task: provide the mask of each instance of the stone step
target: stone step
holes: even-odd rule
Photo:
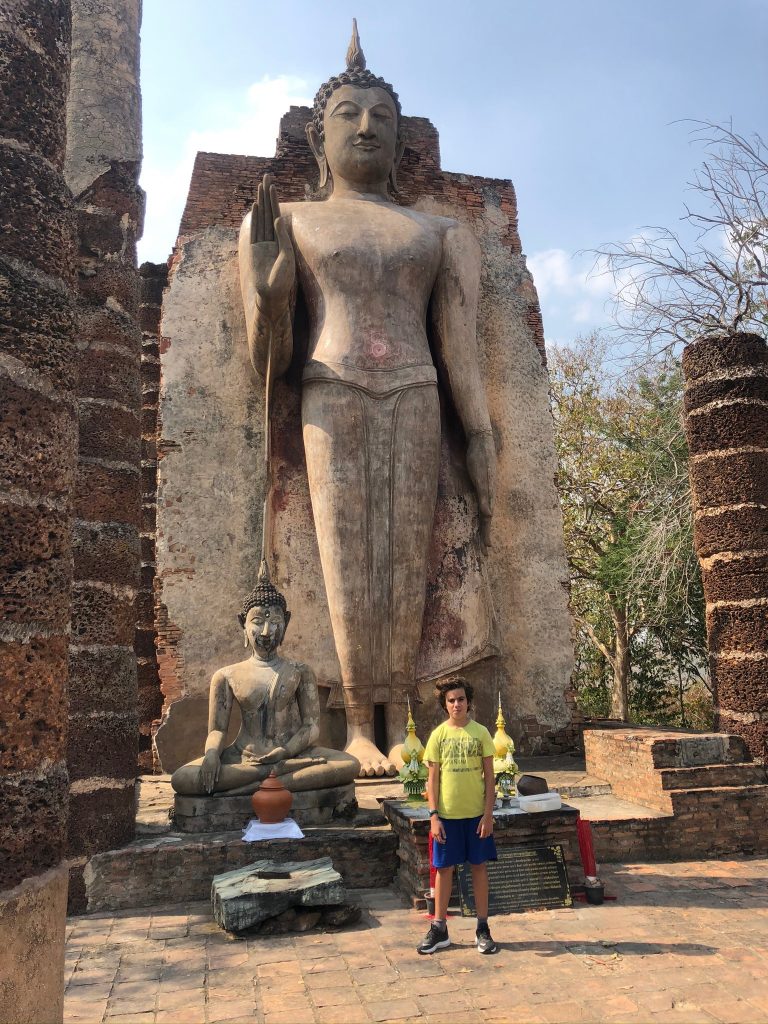
[[[95,855],[87,862],[84,873],[88,913],[167,905],[210,899],[213,876],[243,867],[263,857],[277,861],[304,861],[328,856],[348,889],[386,887],[393,881],[398,867],[397,838],[388,826],[363,828],[328,826],[305,829],[305,839],[270,840],[252,843],[243,842],[240,831],[194,835],[172,832],[142,838],[117,849]]]
[[[653,766],[658,769],[665,768],[686,768],[706,766],[744,763],[751,761],[751,755],[744,740],[738,735],[715,733],[702,733],[694,734],[669,730],[650,730],[647,741],[651,743]]]
[[[768,773],[764,767],[753,762],[745,763],[717,764],[683,768],[668,768],[660,769],[662,788],[666,790],[680,790],[701,789],[717,787],[738,787],[768,784]]]

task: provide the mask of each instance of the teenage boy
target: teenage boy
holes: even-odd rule
[[[430,734],[424,756],[429,766],[427,793],[433,849],[433,865],[437,870],[435,890],[435,917],[427,935],[417,949],[420,954],[429,954],[450,945],[446,918],[452,887],[454,866],[470,862],[477,915],[476,945],[481,954],[496,953],[497,946],[490,934],[488,923],[488,884],[487,861],[497,859],[493,830],[493,810],[495,799],[495,783],[493,769],[494,746],[488,730],[468,717],[474,695],[472,685],[463,679],[456,678],[439,684],[434,693],[448,718]]]

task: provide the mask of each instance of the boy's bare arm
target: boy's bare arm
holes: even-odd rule
[[[493,835],[493,812],[495,801],[495,780],[493,768],[493,756],[483,757],[483,771],[485,790],[485,806],[484,813],[478,826],[477,832],[481,839]]]
[[[440,767],[439,763],[433,762],[429,762],[427,786],[428,809],[437,809],[439,804],[440,776]],[[430,820],[430,830],[434,841],[441,843],[445,843],[445,831],[441,820],[438,815],[431,815]]]

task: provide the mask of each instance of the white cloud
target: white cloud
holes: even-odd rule
[[[308,82],[294,76],[265,77],[250,86],[246,93],[211,106],[205,113],[206,124],[189,133],[181,149],[175,152],[146,152],[140,181],[147,194],[144,236],[139,244],[139,261],[162,262],[167,258],[175,241],[188,190],[194,159],[198,151],[267,156],[273,155],[281,117],[291,105],[308,105],[312,102]]]
[[[612,277],[602,272],[603,266],[596,266],[594,257],[586,255],[572,255],[562,249],[554,248],[535,253],[527,259],[540,298],[545,327],[549,324],[555,327],[555,336],[571,338],[585,329],[602,325],[606,322],[606,302],[614,288]]]

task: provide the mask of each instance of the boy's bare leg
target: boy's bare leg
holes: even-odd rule
[[[471,867],[476,914],[478,918],[485,921],[488,917],[489,889],[487,866],[485,862],[481,864],[472,864]]]
[[[453,874],[453,866],[442,868],[438,868],[435,883],[435,918],[445,921],[447,916],[448,907],[452,890]],[[487,902],[487,882],[486,884],[486,904]]]

